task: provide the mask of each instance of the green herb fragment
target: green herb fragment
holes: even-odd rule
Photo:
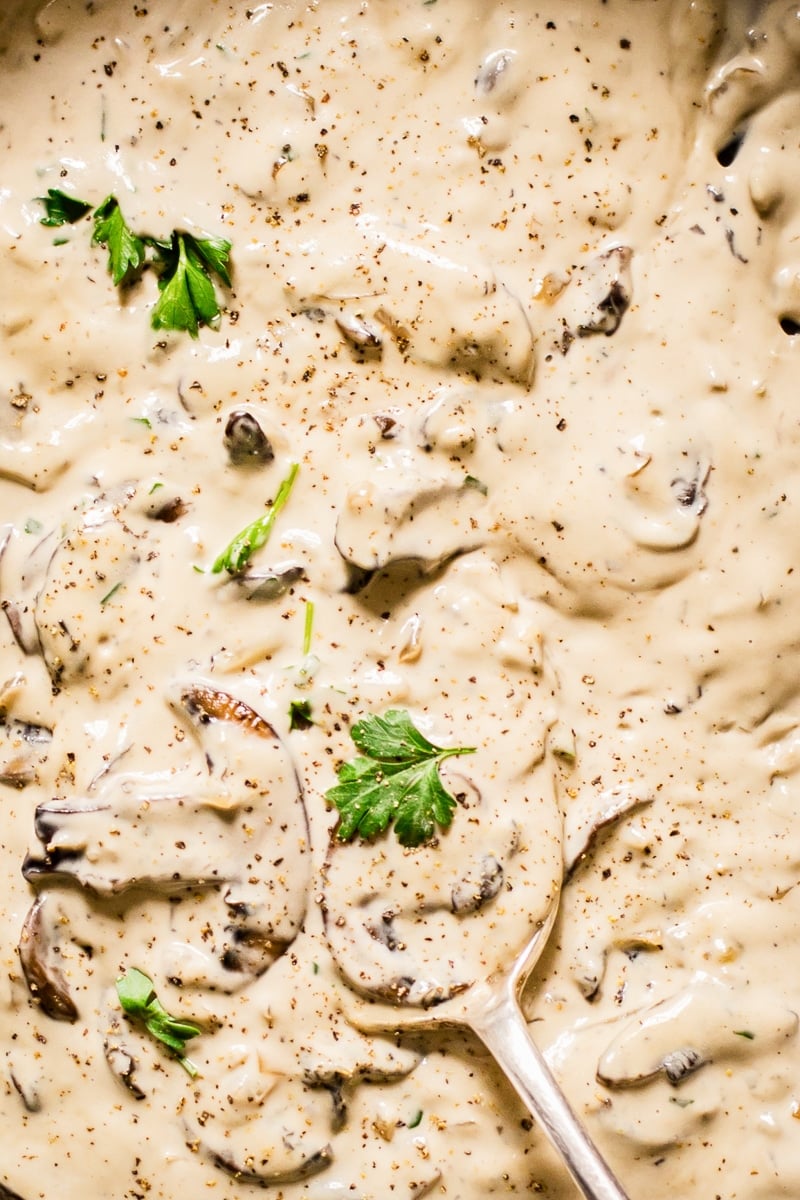
[[[265,545],[269,538],[276,520],[288,500],[299,469],[299,464],[292,464],[288,474],[279,487],[274,500],[267,512],[245,527],[218,556],[211,567],[212,573],[218,574],[225,570],[234,575],[242,571],[250,559],[253,553]]]
[[[140,424],[144,426],[149,429],[153,428],[152,427],[152,423],[148,417],[134,417],[130,419],[135,423]]]
[[[58,189],[49,188],[46,196],[36,198],[45,206],[46,216],[40,219],[41,224],[48,227],[57,227],[77,222],[89,212],[92,206],[88,203]]]
[[[123,586],[123,582],[119,581],[101,598],[100,603],[101,606],[105,606],[112,598]]]
[[[314,975],[319,974],[319,965],[315,960],[312,964],[312,971]]]
[[[142,1022],[150,1034],[170,1049],[190,1076],[194,1078],[198,1074],[196,1066],[184,1055],[185,1043],[202,1033],[202,1029],[194,1023],[173,1017],[165,1010],[157,998],[152,980],[137,968],[132,968],[116,980],[117,995],[124,1012],[131,1018]]]
[[[755,1036],[754,1032],[747,1030],[737,1030],[733,1031],[735,1035],[743,1038],[749,1040],[754,1040]]]
[[[406,1128],[411,1129],[417,1128],[421,1123],[423,1116],[423,1110],[419,1109],[408,1123]]]
[[[307,601],[305,607],[304,633],[303,642],[303,656],[308,655],[310,651],[313,631],[314,607],[313,602]]]
[[[293,699],[290,703],[289,707],[290,731],[299,730],[305,730],[311,727],[314,723],[311,715],[312,711],[311,702],[303,699]]]
[[[162,482],[157,481],[153,483],[148,492],[148,495],[151,495],[164,486]]]
[[[462,487],[466,488],[470,488],[475,490],[485,496],[488,494],[488,486],[476,477],[469,474],[465,476]]]
[[[191,234],[174,231],[169,243],[152,239],[148,242],[156,251],[156,265],[159,272],[158,284],[160,295],[151,315],[151,324],[154,329],[185,331],[196,339],[200,324],[215,325],[221,313],[212,278],[215,274],[226,286],[230,286],[229,263],[231,243],[221,238],[196,238]]]
[[[131,277],[143,267],[145,260],[145,244],[143,239],[134,233],[126,223],[116,197],[110,194],[94,212],[94,230],[91,243],[105,246],[108,251],[108,269],[115,285],[119,285]]]
[[[690,1098],[674,1096],[669,1098],[671,1103],[675,1104],[681,1108],[685,1108],[693,1104],[694,1100]]]
[[[475,747],[440,747],[433,744],[416,728],[406,710],[389,710],[383,716],[369,715],[351,728],[352,740],[363,756],[342,764],[337,771],[339,783],[326,792],[326,801],[339,810],[340,820],[336,835],[340,841],[350,841],[357,834],[364,840],[370,840],[386,830],[392,822],[399,842],[406,847],[417,847],[432,840],[438,827],[444,829],[451,824],[457,802],[441,783],[438,766],[448,757],[474,753]]]
[[[28,534],[36,534],[41,532],[43,528],[43,524],[35,518],[29,516],[24,523],[24,532]]]

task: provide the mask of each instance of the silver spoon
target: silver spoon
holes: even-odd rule
[[[520,991],[543,950],[557,911],[562,862],[559,816],[553,800],[541,795],[522,797],[525,822],[514,823],[507,814],[520,806],[487,804],[473,781],[462,781],[472,791],[472,818],[454,838],[455,824],[438,845],[410,852],[389,838],[367,845],[334,844],[325,867],[321,899],[330,949],[343,979],[360,998],[348,1001],[350,1019],[365,1032],[452,1025],[469,1027],[480,1038],[550,1140],[586,1200],[628,1200],[626,1193],[579,1120],[531,1037],[519,1004]]]

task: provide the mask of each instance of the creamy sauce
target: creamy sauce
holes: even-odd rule
[[[573,1195],[575,1187],[474,1037],[459,1032],[371,1033],[358,1015],[366,994],[424,1007],[498,968],[559,911],[524,1001],[538,1044],[631,1197],[751,1200],[800,1196],[799,844],[800,762],[797,373],[800,350],[800,15],[795,5],[675,0],[496,0],[327,0],[312,4],[14,0],[0,14],[0,423],[3,868],[0,1100],[0,1196],[49,1199],[272,1195],[290,1200]],[[476,747],[442,769],[460,803],[449,832],[411,852],[390,837],[336,846],[326,792],[353,751],[353,722],[403,707],[436,745]],[[88,220],[54,230],[39,223],[48,187],[97,204],[114,193],[131,227],[157,237],[177,228],[230,239],[234,274],[218,327],[190,336],[151,329],[155,273],[115,289]],[[196,1079],[120,1009],[114,980],[130,966],[148,972],[166,1009],[203,1026],[190,1048]],[[293,462],[300,471],[271,537],[239,577],[209,571],[219,551],[270,504]],[[313,724],[290,729],[290,703],[308,701]]]

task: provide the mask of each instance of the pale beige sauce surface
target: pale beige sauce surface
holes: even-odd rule
[[[565,1173],[477,1041],[467,1034],[378,1035],[358,1030],[359,989],[428,1003],[498,967],[559,905],[549,942],[524,998],[538,1044],[633,1200],[762,1200],[800,1195],[798,730],[800,227],[800,19],[795,5],[633,0],[512,3],[475,0],[324,0],[317,4],[16,0],[0,17],[0,493],[2,899],[0,1001],[0,1195],[68,1200],[270,1195],[295,1200],[576,1194]],[[445,769],[460,802],[449,833],[407,854],[392,839],[330,849],[335,817],[323,798],[353,750],[351,723],[403,707],[436,744],[477,748]],[[88,222],[44,228],[39,196],[54,186],[97,205],[112,192],[137,231],[197,230],[231,240],[233,280],[218,327],[189,336],[151,330],[155,275],[116,290]],[[166,1008],[204,1026],[190,1047],[196,1080],[120,1010],[114,980],[133,965],[150,974]],[[300,472],[272,536],[240,580],[209,572],[218,551],[270,503],[293,462]],[[234,411],[257,419],[274,455],[257,465],[232,462],[224,434]],[[32,947],[63,1008],[30,993]],[[291,701],[308,700],[314,725],[290,730]],[[330,951],[340,955],[362,954],[344,981]]]

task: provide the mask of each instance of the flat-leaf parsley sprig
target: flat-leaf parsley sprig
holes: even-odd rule
[[[274,500],[266,512],[245,527],[216,558],[211,568],[212,574],[219,574],[224,570],[233,576],[241,573],[254,552],[264,546],[268,540],[278,516],[289,499],[299,468],[299,464],[292,464],[288,474],[280,484]]]
[[[195,1023],[171,1016],[157,998],[152,980],[137,968],[132,968],[116,980],[116,991],[123,1010],[129,1017],[141,1021],[152,1036],[165,1045],[174,1053],[181,1065],[193,1079],[198,1075],[197,1067],[184,1053],[186,1042],[203,1032]]]
[[[166,239],[136,233],[127,223],[118,200],[114,195],[110,195],[92,212],[93,222],[92,244],[104,246],[108,253],[108,270],[116,286],[133,284],[150,265],[158,275],[159,297],[151,313],[151,326],[157,330],[186,331],[195,339],[201,324],[216,327],[222,312],[214,283],[215,278],[227,287],[231,287],[230,264],[231,243],[224,238],[198,235],[176,228]],[[47,195],[38,198],[46,209],[40,223],[52,228],[75,223],[92,211],[92,204],[58,189],[48,189]]]
[[[417,847],[433,839],[437,828],[446,829],[451,823],[457,805],[456,798],[443,786],[438,768],[446,758],[474,753],[475,747],[440,747],[429,741],[413,723],[407,710],[391,709],[380,716],[371,714],[351,727],[351,737],[362,756],[341,764],[337,772],[339,783],[326,792],[326,801],[338,809],[341,818],[336,835],[339,841],[351,841],[357,834],[364,840],[370,840],[387,829],[392,822],[399,842],[406,847]]]

